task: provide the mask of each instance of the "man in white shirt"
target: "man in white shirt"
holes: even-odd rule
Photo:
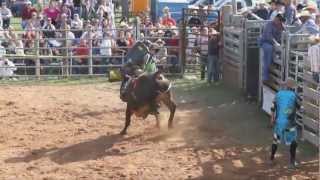
[[[0,75],[1,79],[3,77],[9,77],[14,75],[14,71],[18,70],[17,69],[15,66],[15,64],[11,61],[10,61],[7,59],[2,59],[1,57],[0,62]]]
[[[7,29],[10,25],[10,18],[12,17],[12,13],[10,9],[8,8],[7,7],[5,2],[2,2],[0,12],[2,19],[3,23],[2,21],[3,24],[2,25],[4,29]]]
[[[102,40],[100,44],[100,55],[102,56],[100,64],[102,65],[106,65],[109,64],[109,60],[112,55],[112,48],[113,48],[115,44],[112,38],[112,34],[110,33],[104,32]],[[105,67],[101,67],[99,72],[103,74],[105,74],[107,70],[107,68]]]

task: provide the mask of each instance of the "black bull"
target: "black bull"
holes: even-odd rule
[[[126,81],[123,82],[126,90],[125,93],[121,92],[121,99],[127,103],[126,112],[126,117],[125,126],[121,132],[121,134],[126,134],[128,128],[130,124],[132,115],[134,114],[138,117],[146,118],[150,114],[154,115],[156,119],[156,124],[159,129],[160,127],[160,120],[158,111],[160,107],[158,104],[163,104],[170,110],[170,114],[168,122],[168,128],[173,128],[173,120],[176,108],[176,104],[173,100],[172,97],[171,82],[167,79],[159,72],[148,74],[145,73],[139,74],[136,73],[140,71],[136,71],[135,76],[131,76],[125,75]]]

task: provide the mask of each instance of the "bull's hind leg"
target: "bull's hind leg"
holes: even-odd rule
[[[155,114],[156,122],[156,128],[160,129],[160,114],[158,113],[159,114]]]
[[[130,109],[129,105],[127,105],[126,112],[126,116],[125,127],[123,129],[120,134],[123,135],[125,135],[127,133],[127,129],[130,125],[132,113],[131,108]]]
[[[165,93],[162,99],[162,102],[167,106],[170,111],[170,116],[168,122],[168,126],[169,130],[171,128],[173,128],[173,120],[175,113],[176,108],[176,104],[173,100],[171,96],[172,96],[171,93],[172,92],[168,92],[166,93]]]

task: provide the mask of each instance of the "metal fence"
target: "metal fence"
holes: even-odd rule
[[[310,45],[309,34],[286,34],[286,38],[287,40],[285,45],[286,53],[285,59],[287,63],[286,64],[286,79],[292,79],[296,81],[297,85],[296,92],[299,96],[301,100],[301,106],[303,107],[301,111],[297,113],[296,119],[298,124],[302,127],[302,138],[317,146],[319,145],[319,126],[320,116],[319,112],[320,88],[319,90],[320,84],[313,79],[309,61],[308,60],[307,52]]]
[[[97,31],[93,29],[81,29],[83,30],[65,29],[52,30],[46,29],[35,29],[23,31],[7,30],[2,31],[1,45],[5,46],[1,48],[4,57],[10,60],[14,63],[16,70],[14,75],[10,75],[10,77],[17,77],[21,79],[56,77],[87,76],[98,76],[105,75],[110,69],[119,68],[126,62],[126,54],[133,44],[138,41],[149,40],[153,42],[159,39],[163,42],[160,49],[165,49],[165,53],[156,53],[156,57],[162,61],[157,62],[157,65],[163,67],[166,73],[174,74],[181,73],[181,61],[179,55],[180,43],[174,46],[170,45],[170,41],[180,41],[179,32],[179,28],[167,28],[157,29],[157,31],[169,32],[178,31],[177,37],[168,36],[164,36],[160,33],[151,35],[154,29],[143,28],[140,24],[136,23],[133,27],[129,28],[103,29],[103,31]],[[130,46],[111,45],[116,43],[116,41],[123,41],[123,37],[119,37],[118,34],[127,35],[132,34]],[[6,64],[1,64],[0,69],[12,69],[15,67],[11,67]],[[76,37],[70,38],[69,32],[73,32]],[[82,37],[76,33],[82,32]],[[141,32],[146,35],[141,36]]]

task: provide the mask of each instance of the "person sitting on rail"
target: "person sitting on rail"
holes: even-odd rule
[[[311,13],[308,11],[305,10],[300,13],[299,16],[302,22],[302,24],[301,28],[295,33],[300,34],[311,34],[316,35],[314,34],[319,34],[320,32],[319,26],[315,23],[315,19],[313,19]]]
[[[295,120],[296,110],[300,108],[298,103],[299,101],[298,97],[294,91],[294,89],[296,86],[296,81],[289,79],[283,85],[285,86],[284,89],[279,91],[276,95],[273,103],[273,107],[271,109],[272,113],[271,118],[271,125],[274,126],[273,131],[273,142],[271,148],[271,154],[270,159],[272,164],[274,162],[275,156],[278,146],[278,144],[282,143],[290,146],[290,161],[289,168],[296,168],[297,164],[296,159],[296,149],[298,145],[297,142],[297,129]]]
[[[262,48],[263,52],[263,80],[265,84],[269,79],[269,68],[273,61],[273,55],[274,45],[280,44],[282,31],[284,30],[283,24],[285,21],[285,19],[282,14],[278,14],[274,19],[266,24],[263,30],[262,36],[260,40],[260,47]]]

